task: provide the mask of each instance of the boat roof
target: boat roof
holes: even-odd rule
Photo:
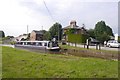
[[[16,41],[19,42],[50,42],[48,41]]]

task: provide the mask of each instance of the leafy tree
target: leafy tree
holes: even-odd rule
[[[108,26],[106,25],[104,21],[102,21],[98,22],[95,26],[94,32],[95,36],[95,38],[102,42],[103,42],[110,39],[110,36],[114,36],[113,35],[112,29]]]
[[[46,40],[50,40],[51,38],[49,31],[45,32],[45,34],[43,35],[43,39]]]
[[[120,36],[118,36],[118,41],[120,44]]]
[[[44,30],[40,30],[43,34],[43,40],[50,40],[50,35],[49,31]]]
[[[57,23],[53,24],[53,26],[49,29],[50,37],[51,39],[56,37],[57,41],[58,39],[61,40],[62,36],[62,25],[58,23]]]
[[[4,38],[5,36],[5,35],[4,31],[0,31],[0,38]]]
[[[94,29],[90,29],[87,31],[89,35],[89,37],[95,38]]]

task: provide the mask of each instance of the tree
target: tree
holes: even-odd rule
[[[120,36],[118,36],[118,41],[120,44]]]
[[[106,25],[104,21],[102,21],[98,22],[95,26],[94,32],[95,36],[95,38],[103,43],[105,41],[109,40],[111,35],[112,37],[113,35],[113,33],[111,28],[107,25]]]
[[[95,38],[94,29],[90,29],[87,31],[89,35],[89,37]]]
[[[43,40],[50,40],[50,35],[49,31],[44,30],[40,30],[43,34]]]
[[[5,36],[5,35],[4,31],[0,31],[0,38],[4,38]]]
[[[53,24],[53,25],[49,30],[51,40],[52,38],[56,38],[57,40],[61,40],[62,38],[62,25],[58,23],[57,23]]]
[[[51,39],[49,31],[48,31],[43,35],[43,39],[46,40],[50,40]]]

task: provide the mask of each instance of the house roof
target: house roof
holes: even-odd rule
[[[32,30],[37,34],[43,34],[43,32],[42,31]]]

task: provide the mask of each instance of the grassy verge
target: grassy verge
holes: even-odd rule
[[[94,58],[86,58],[73,56],[67,55],[53,54],[37,53],[21,50],[15,49],[8,47],[3,47],[2,54],[2,74],[3,74],[2,77],[5,78],[69,78],[105,78],[117,78],[118,76],[118,61],[107,60]]]
[[[90,49],[83,48],[79,47],[70,46],[66,45],[60,45],[61,48],[70,49],[85,50],[90,51],[100,52],[111,53],[119,54],[118,53],[118,51],[105,50],[98,50],[90,48]]]
[[[2,41],[0,41],[0,44],[2,44]]]
[[[0,80],[2,77],[2,47],[0,45]]]

